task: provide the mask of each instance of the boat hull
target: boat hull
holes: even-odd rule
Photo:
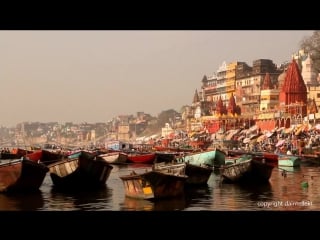
[[[296,167],[300,166],[301,162],[301,158],[297,156],[279,156],[278,162],[278,166],[281,167]]]
[[[271,176],[274,166],[269,164],[264,163],[260,161],[252,159],[248,159],[241,162],[229,165],[227,165],[221,168],[220,171],[223,182],[234,183],[248,182],[249,183],[257,183],[268,182]]]
[[[72,188],[95,187],[100,187],[105,185],[108,179],[113,168],[112,166],[103,160],[97,160],[94,155],[83,152],[79,157],[80,158],[67,159],[54,163],[48,166],[50,170],[50,176],[54,185],[58,188]]]
[[[212,167],[204,166],[198,166],[190,164],[187,164],[186,167],[186,174],[188,177],[187,181],[186,182],[187,185],[206,185],[213,171],[213,169]]]
[[[152,199],[169,198],[176,197],[180,196],[184,194],[184,188],[187,176],[179,176],[172,174],[168,174],[157,171],[150,171],[145,173],[139,174],[133,173],[130,175],[124,176],[120,176],[124,186],[125,190],[125,195],[128,197],[142,199]]]
[[[156,156],[155,153],[149,153],[147,154],[128,154],[127,157],[128,162],[135,163],[143,163],[147,164],[155,162],[154,161]]]
[[[14,160],[5,164],[1,164],[0,169],[0,192],[27,192],[38,191],[44,180],[46,173],[50,170],[46,166],[40,163],[38,163],[28,160],[24,159],[22,160]]]
[[[212,150],[199,152],[195,153],[189,153],[179,159],[179,161],[181,161],[192,164],[193,165],[199,166],[206,165],[213,167],[217,167],[218,168],[224,165],[225,165],[225,153],[217,149],[216,150]]]

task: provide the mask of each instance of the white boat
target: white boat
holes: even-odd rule
[[[111,153],[100,154],[99,157],[101,157],[103,159],[107,162],[113,164],[119,164],[126,163],[127,159],[127,155],[123,153],[119,152],[109,152]]]

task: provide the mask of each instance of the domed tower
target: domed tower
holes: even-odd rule
[[[286,69],[287,71],[286,67],[283,72],[278,76],[278,89],[280,89],[281,90],[283,86],[286,75]]]

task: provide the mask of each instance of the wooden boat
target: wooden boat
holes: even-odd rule
[[[54,185],[60,187],[69,187],[76,184],[81,177],[80,171],[78,168],[78,158],[72,158],[74,159],[69,159],[61,160],[55,163],[48,165],[51,179]]]
[[[42,154],[42,150],[35,150],[37,151],[33,151],[32,153],[27,153],[25,156],[26,158],[35,162],[37,162],[41,160]]]
[[[320,163],[320,152],[315,152],[315,154],[305,154],[297,155],[301,158],[301,162],[308,165],[310,164],[311,165],[319,165]]]
[[[252,157],[250,156],[255,156],[253,157],[257,160],[263,161],[262,160],[266,163],[271,165],[278,166],[278,163],[279,155],[274,153],[268,152],[247,152],[243,154],[238,156],[234,155],[235,156],[228,156],[226,159],[226,164],[230,164],[240,162],[245,159],[248,159]]]
[[[66,154],[62,152],[58,151],[52,151],[44,149],[42,149],[42,156],[40,160],[43,164],[48,165],[58,161],[64,158],[66,158]]]
[[[47,172],[49,171],[48,167],[41,163],[37,163],[26,159],[19,159],[15,160],[0,164],[0,192],[23,192],[34,191],[38,191],[43,182]]]
[[[128,152],[127,157],[128,162],[135,163],[153,163],[155,159],[155,153],[129,153]]]
[[[41,150],[37,150],[31,153],[26,154],[25,157],[28,159],[36,162],[39,161],[44,164],[47,165],[48,165],[63,159],[66,155],[60,152],[51,151],[43,149]]]
[[[106,161],[97,159],[95,155],[86,152],[82,152],[78,158],[68,158],[49,165],[50,176],[54,185],[60,188],[71,188],[94,187],[100,187],[104,185],[109,177],[113,167],[108,163]]]
[[[223,182],[227,182],[234,183],[240,182],[255,183],[268,182],[271,176],[273,168],[276,167],[272,164],[268,163],[267,164],[265,159],[260,159],[260,156],[252,155],[247,155],[243,157],[233,164],[226,165],[220,168],[221,177]]]
[[[185,174],[186,170],[186,163],[167,163],[161,162],[163,163],[154,163],[152,167],[153,172],[154,171],[158,171],[164,173],[172,174],[177,175],[187,175]]]
[[[243,156],[242,155],[250,153],[248,151],[244,150],[228,150],[227,155],[232,157],[236,156],[235,157]]]
[[[8,152],[4,152],[4,151],[0,153],[0,158],[3,159],[18,159],[24,156],[28,153],[34,152],[32,151],[20,148],[15,148],[13,149],[12,150]]]
[[[189,163],[194,165],[201,166],[207,165],[212,167],[216,167],[218,168],[223,165],[225,165],[225,158],[226,154],[222,151],[218,149],[214,149],[216,150],[211,150],[193,153],[188,153],[182,156],[177,158],[178,161],[183,162]]]
[[[156,155],[155,160],[154,162],[158,163],[163,162],[169,163],[170,162],[174,162],[176,158],[177,157],[181,154],[178,152],[159,151],[156,151],[155,154]]]
[[[130,175],[120,176],[121,181],[122,180],[125,190],[125,196],[129,197],[141,199],[155,199],[168,198],[182,196],[184,193],[185,182],[188,177],[186,175],[182,175],[169,173],[165,173],[158,171],[151,170],[144,173],[138,174],[132,171]]]
[[[279,155],[278,162],[278,166],[281,167],[285,166],[286,167],[296,167],[300,166],[301,162],[301,158],[299,156],[291,155]]]
[[[91,186],[105,186],[107,179],[108,179],[113,168],[113,166],[108,163],[107,162],[96,157],[96,155],[97,154],[84,151],[83,151],[79,157],[79,167],[81,171],[82,177],[83,175],[86,180],[86,184],[88,184]]]
[[[189,185],[206,185],[213,171],[213,167],[207,166],[206,165],[200,166],[187,163],[186,168],[186,174],[188,177],[187,181],[185,182]]]
[[[102,158],[105,161],[111,164],[122,164],[127,162],[127,154],[126,154],[119,152],[109,152],[111,153],[107,153],[98,155],[98,157]]]
[[[184,175],[184,174],[188,176],[186,183],[188,185],[203,185],[207,184],[208,180],[213,172],[213,168],[208,166],[199,166],[187,163],[167,163],[161,162],[163,163],[156,163],[154,164],[152,169],[156,171],[159,171],[165,173],[171,173]]]
[[[82,151],[80,149],[79,151],[75,151],[71,153],[67,156],[69,159],[75,159],[79,157],[81,155]]]

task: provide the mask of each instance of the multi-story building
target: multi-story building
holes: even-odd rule
[[[261,87],[260,106],[260,111],[274,110],[277,109],[277,108],[279,104],[279,92],[280,92],[278,88],[276,88],[275,84],[271,82],[270,74],[268,72],[265,76],[264,82],[263,83]]]

